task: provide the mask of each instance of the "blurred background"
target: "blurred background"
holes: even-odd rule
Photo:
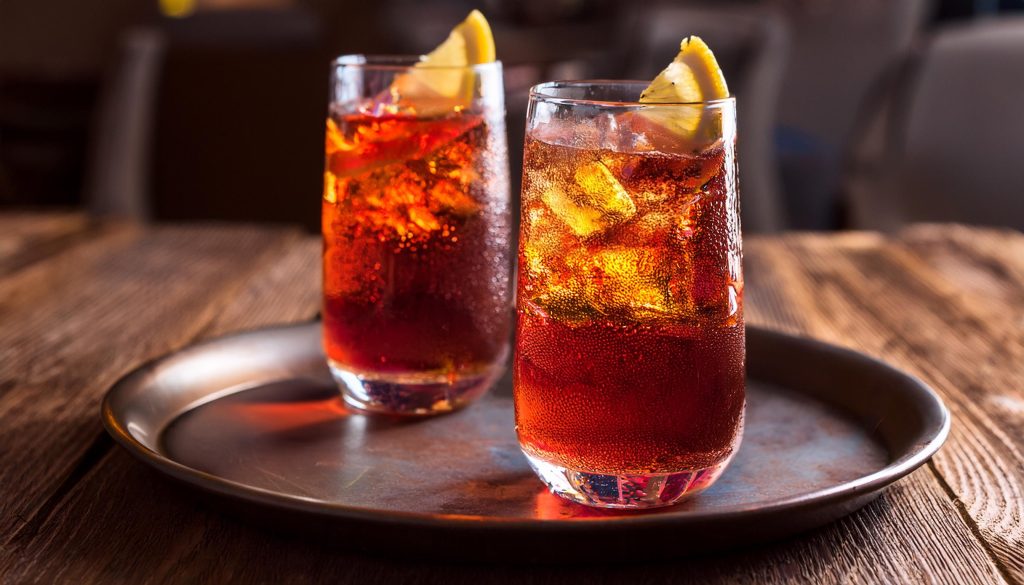
[[[207,220],[291,222],[318,229],[329,59],[343,53],[419,54],[431,50],[471,8],[481,8],[493,25],[499,58],[504,62],[513,186],[516,194],[528,87],[543,80],[574,78],[652,78],[676,53],[681,36],[699,33],[713,48],[738,99],[743,218],[747,233],[785,230],[894,229],[914,221],[953,221],[1024,228],[1024,0],[772,0],[613,2],[607,0],[357,1],[335,0],[0,0],[0,208],[74,208],[147,220]]]

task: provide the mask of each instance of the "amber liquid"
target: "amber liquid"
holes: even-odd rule
[[[608,474],[667,473],[711,467],[727,460],[738,443],[745,403],[743,297],[738,216],[731,151],[716,145],[695,156],[649,152],[626,153],[553,144],[528,136],[525,155],[522,224],[519,257],[517,344],[514,364],[516,421],[520,443],[531,456],[571,469]]]
[[[482,116],[454,113],[430,120],[406,115],[371,116],[359,114],[331,117],[327,123],[325,190],[323,204],[324,344],[329,359],[340,368],[363,376],[406,375],[441,380],[476,374],[493,366],[506,352],[511,325],[508,238],[507,178],[502,141],[496,140]]]

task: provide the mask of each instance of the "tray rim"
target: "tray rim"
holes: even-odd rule
[[[147,447],[137,440],[115,415],[112,405],[115,395],[134,386],[152,370],[173,357],[241,339],[304,329],[320,329],[318,321],[272,326],[237,332],[188,345],[145,362],[121,377],[105,393],[101,403],[101,418],[105,430],[135,458],[166,475],[204,491],[228,498],[279,509],[345,520],[428,528],[507,531],[512,530],[541,531],[607,530],[630,529],[653,526],[699,524],[711,521],[722,522],[764,515],[768,516],[808,507],[820,507],[873,494],[904,477],[928,461],[948,438],[951,426],[951,414],[939,395],[920,378],[866,354],[806,336],[787,333],[755,325],[746,325],[747,332],[779,340],[808,344],[818,351],[853,360],[903,378],[935,408],[939,418],[938,426],[927,441],[917,442],[902,456],[873,473],[829,487],[752,506],[742,506],[710,511],[688,511],[684,513],[626,513],[586,518],[529,519],[472,515],[446,514],[365,508],[294,495],[287,495],[233,481],[185,465]],[[251,388],[251,384],[240,384],[216,391],[214,400]],[[210,400],[203,399],[191,405],[184,413]],[[258,382],[262,384],[275,381],[269,378]]]

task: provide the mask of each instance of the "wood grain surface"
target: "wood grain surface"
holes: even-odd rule
[[[951,438],[931,463],[895,485],[873,504],[832,525],[785,542],[719,555],[662,563],[573,566],[526,566],[511,558],[499,565],[459,564],[369,556],[352,551],[354,543],[331,543],[274,534],[224,515],[133,460],[104,436],[98,420],[99,399],[114,380],[143,361],[201,339],[238,330],[313,318],[319,307],[319,241],[293,231],[254,227],[97,225],[74,214],[1,216],[0,243],[0,537],[0,583],[559,583],[568,582],[621,583],[738,582],[761,583],[1024,583],[1024,234],[959,226],[916,226],[892,237],[869,233],[809,234],[747,239],[745,267],[749,321],[847,346],[883,358],[921,377],[940,392],[955,416]]]
[[[47,257],[76,242],[83,237],[92,229],[100,227],[83,215],[71,212],[42,215],[27,213],[3,213],[0,218],[0,275],[6,274],[33,262]]]

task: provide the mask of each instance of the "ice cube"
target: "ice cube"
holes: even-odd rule
[[[609,227],[613,222],[611,217],[604,216],[599,210],[576,203],[560,185],[552,182],[547,185],[541,195],[542,201],[547,205],[551,212],[569,227],[575,235],[582,237],[588,237]]]
[[[340,150],[346,150],[352,148],[346,141],[337,123],[329,117],[326,122],[325,143],[325,154],[329,156]]]
[[[636,212],[635,204],[630,196],[607,167],[598,161],[593,161],[576,168],[572,173],[572,181],[561,181],[556,177],[539,177],[531,174],[530,179],[531,188],[541,189],[541,198],[555,216],[567,225],[575,235],[585,239],[631,218]]]
[[[567,260],[583,278],[584,297],[588,303],[607,315],[619,315],[634,319],[649,319],[671,315],[675,309],[668,288],[669,266],[666,250],[649,247],[631,247],[615,246],[590,251],[582,256],[569,256]]]
[[[575,281],[570,280],[564,285],[549,285],[532,297],[531,302],[538,307],[549,317],[565,323],[578,323],[590,320],[598,313],[589,305]]]
[[[324,173],[324,180],[323,199],[329,203],[333,204],[337,203],[339,190],[338,187],[338,180],[333,174],[328,171]]]
[[[523,295],[550,317],[567,322],[579,322],[591,318],[596,312],[587,305],[583,294],[582,277],[566,261],[567,256],[586,257],[586,247],[547,207],[539,202],[527,203],[522,219],[523,243],[520,268],[527,276]]]
[[[549,145],[580,149],[599,149],[601,133],[597,127],[587,121],[561,119],[557,118],[550,118],[545,121],[534,120],[528,130],[529,138]]]
[[[563,223],[554,218],[548,207],[538,203],[528,203],[522,216],[523,250],[524,260],[521,267],[530,275],[531,281],[538,281],[542,286],[553,272],[565,270],[560,261],[566,248],[572,246],[575,239],[566,229]]]
[[[379,118],[354,114],[341,116],[337,121],[328,118],[326,145],[327,168],[338,177],[358,176],[392,165],[427,159],[466,133],[478,127],[483,122],[475,116],[455,116],[438,119],[422,119],[411,116],[394,116]]]
[[[638,246],[662,249],[664,253],[677,258],[685,253],[687,241],[693,234],[692,224],[689,208],[685,207],[681,210],[667,207],[663,210],[640,212],[629,221],[615,227],[602,241],[612,245],[629,247]]]
[[[615,146],[611,150],[617,153],[626,154],[646,153],[656,149],[649,141],[644,131],[645,126],[639,126],[634,122],[637,118],[635,112],[623,112],[614,116],[614,122],[607,125],[615,128],[615,134],[617,138]]]
[[[627,127],[620,126],[617,116],[610,114],[600,114],[588,120],[589,125],[593,127],[593,138],[586,148],[593,149],[599,149],[616,152],[624,150],[630,150],[632,146],[632,134]]]
[[[466,188],[462,188],[450,179],[443,179],[438,181],[430,188],[428,200],[431,210],[435,212],[446,212],[459,217],[468,217],[474,215],[480,208],[480,204],[469,195]]]
[[[425,232],[432,232],[440,229],[441,224],[437,217],[426,207],[418,205],[409,206],[407,213],[409,220],[419,228]]]
[[[667,204],[678,205],[685,204],[702,195],[703,186],[711,180],[722,168],[721,150],[714,152],[708,152],[698,156],[651,154],[640,157],[631,157],[620,165],[616,170],[622,184],[642,207]]]
[[[637,217],[624,227],[620,239],[629,240],[628,244],[634,244],[664,246],[670,245],[679,223],[679,219],[674,213],[662,211],[652,211]]]
[[[610,215],[621,221],[628,219],[636,213],[636,206],[629,194],[604,163],[600,161],[593,161],[577,168],[574,177],[577,185],[585,196],[584,203],[590,207],[598,210],[604,215]]]

